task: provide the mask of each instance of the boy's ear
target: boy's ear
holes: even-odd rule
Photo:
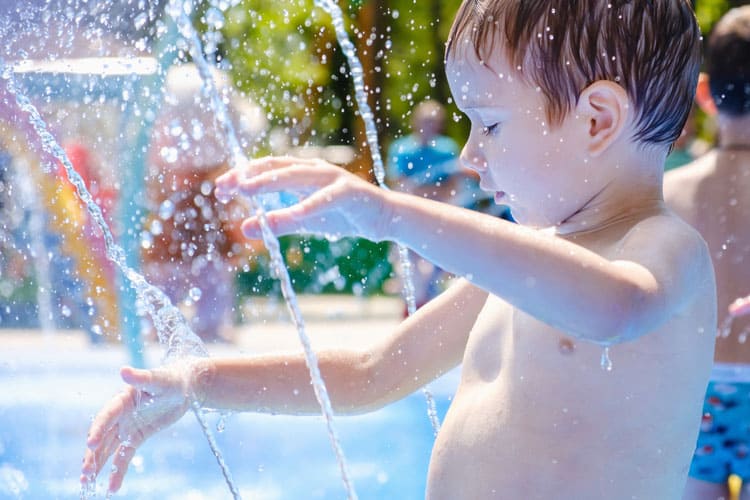
[[[576,106],[576,111],[578,115],[588,120],[588,142],[587,146],[588,152],[591,156],[597,156],[607,149],[610,145],[616,141],[628,124],[630,102],[626,90],[616,83],[604,80],[600,80],[591,84],[582,91]]]
[[[709,84],[709,78],[708,74],[702,72],[699,76],[696,91],[695,100],[701,110],[710,116],[715,116],[718,112],[718,110],[712,96]]]

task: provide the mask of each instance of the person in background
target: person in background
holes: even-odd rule
[[[716,272],[719,319],[726,317],[730,306],[738,297],[745,296],[750,292],[750,188],[750,5],[731,10],[722,17],[708,39],[706,50],[706,72],[699,80],[695,99],[701,108],[716,119],[718,130],[718,144],[713,150],[688,165],[665,174],[665,200],[675,212],[699,231],[707,242]],[[728,497],[727,481],[730,474],[739,475],[745,482],[750,479],[750,344],[743,341],[749,332],[750,318],[736,314],[731,326],[726,323],[716,340],[715,363],[705,400],[703,419],[684,499],[715,499]],[[750,485],[745,484],[742,498],[750,498]]]
[[[230,323],[230,312],[233,304],[235,267],[247,254],[247,248],[239,231],[239,223],[247,214],[247,207],[238,203],[226,205],[218,203],[213,192],[215,178],[229,167],[229,152],[224,131],[218,122],[197,68],[192,63],[171,67],[167,74],[165,99],[155,124],[149,158],[147,182],[147,204],[151,215],[146,224],[146,238],[142,253],[146,277],[165,291],[173,302],[186,306],[191,326],[201,339],[208,342],[227,340],[224,327]],[[228,108],[230,118],[248,148],[265,127],[265,121],[258,109],[249,100],[240,98],[232,89],[231,81],[225,73],[213,70],[214,83]]]
[[[674,145],[672,150],[666,159],[664,168],[665,172],[673,169],[678,168],[691,162],[696,158],[701,156],[707,152],[711,146],[707,141],[698,136],[696,117],[696,106],[693,106],[683,129],[682,133]]]
[[[388,185],[392,188],[418,196],[468,208],[484,198],[471,171],[461,167],[458,160],[460,146],[452,139],[444,134],[446,111],[442,104],[433,100],[421,101],[413,110],[411,122],[412,132],[394,141],[388,149],[386,168]],[[421,257],[417,252],[409,251],[415,303],[418,309],[441,292],[448,278],[448,274],[430,261]],[[393,284],[403,285],[404,278],[402,265],[395,245],[393,244],[389,258],[397,278],[386,285],[393,294],[397,292]],[[406,304],[403,315],[409,315]]]

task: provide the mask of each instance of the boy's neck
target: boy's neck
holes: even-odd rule
[[[646,213],[656,213],[664,209],[662,188],[663,172],[663,155],[645,153],[631,157],[629,161],[616,161],[617,172],[606,185],[577,211],[556,226],[555,231],[558,235],[571,235],[593,232]],[[601,158],[600,166],[606,161],[614,161],[611,159]]]

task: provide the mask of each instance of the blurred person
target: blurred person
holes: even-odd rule
[[[682,133],[674,145],[672,150],[665,160],[665,172],[673,169],[678,168],[691,162],[696,158],[706,153],[710,147],[708,143],[697,136],[696,107],[694,106],[691,110]]]
[[[151,215],[146,225],[148,243],[143,250],[144,269],[148,278],[165,291],[173,302],[188,307],[191,327],[205,342],[228,341],[225,327],[229,324],[234,295],[235,266],[247,255],[248,249],[239,231],[239,222],[247,213],[247,207],[237,203],[226,205],[218,203],[213,193],[215,177],[229,168],[229,152],[224,131],[218,122],[197,67],[192,64],[171,67],[167,74],[165,99],[156,122],[148,161],[147,198]],[[214,83],[228,109],[230,117],[246,148],[253,144],[265,126],[265,120],[257,107],[234,93],[228,75],[213,69]]]
[[[433,100],[426,100],[419,103],[412,111],[411,133],[394,141],[388,149],[386,168],[388,185],[392,188],[426,198],[462,206],[469,206],[476,202],[478,187],[469,170],[463,169],[458,162],[459,146],[454,140],[443,134],[446,117],[446,111],[443,105]],[[416,307],[419,308],[440,293],[443,283],[447,276],[438,266],[411,250],[408,252],[411,265]],[[393,284],[403,285],[403,270],[395,244],[389,257],[398,278],[389,284],[390,292],[397,293]],[[405,305],[404,316],[408,314]]]
[[[700,232],[707,242],[716,272],[719,319],[730,313],[736,317],[716,339],[714,368],[705,399],[702,425],[691,467],[685,499],[715,499],[728,497],[728,476],[736,473],[746,484],[750,478],[750,343],[743,342],[750,329],[750,317],[741,317],[742,301],[734,301],[750,292],[750,249],[750,233],[747,228],[750,217],[750,5],[730,10],[718,22],[708,40],[706,50],[706,73],[699,78],[696,99],[701,108],[716,119],[718,130],[718,144],[713,150],[686,166],[669,172],[665,176],[665,199],[671,208]],[[744,484],[741,499],[750,498],[750,485]]]

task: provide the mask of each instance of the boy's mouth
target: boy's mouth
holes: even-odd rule
[[[494,202],[497,204],[501,204],[503,199],[505,196],[505,192],[501,191],[496,191],[494,197]]]

